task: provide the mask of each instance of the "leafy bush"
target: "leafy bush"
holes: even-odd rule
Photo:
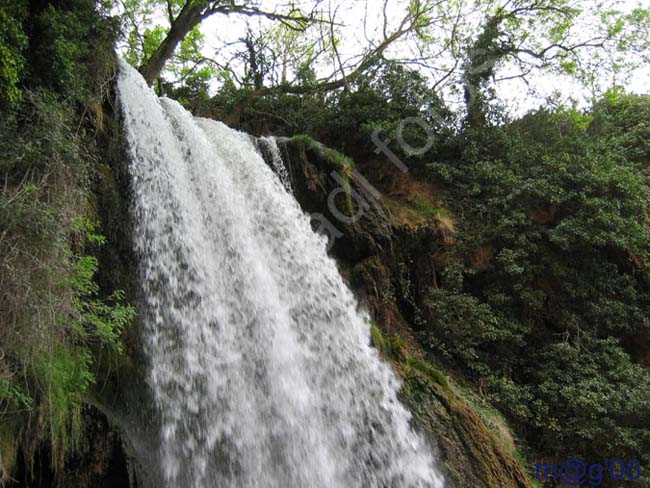
[[[413,123],[412,118],[420,118],[436,137],[434,148],[450,134],[451,113],[419,73],[389,61],[379,60],[373,69],[351,81],[349,90],[326,92],[317,91],[298,95],[283,93],[280,88],[261,98],[255,97],[252,89],[237,89],[226,83],[221,91],[211,101],[200,108],[195,107],[198,111],[205,110],[218,118],[226,119],[238,114],[238,123],[249,132],[271,132],[277,135],[307,134],[328,146],[356,157],[375,156],[375,145],[371,135],[378,129],[382,140],[387,140],[390,149],[401,157],[416,163],[423,161],[423,155],[414,156],[405,151],[405,145],[399,143],[398,136],[414,148],[426,147],[429,135],[418,123]],[[186,95],[185,91],[172,93],[182,97]]]
[[[89,95],[89,89],[96,89],[92,84],[108,74],[103,71],[112,65],[113,46],[118,27],[113,19],[103,16],[99,10],[103,3],[92,0],[59,0],[48,5],[34,16],[31,31],[32,57],[30,65],[31,83],[82,100]]]
[[[0,108],[9,107],[20,98],[21,91],[19,87],[25,65],[24,51],[27,46],[27,37],[22,28],[22,20],[25,15],[25,2],[17,1],[10,4],[3,4],[0,8]]]
[[[516,384],[504,378],[492,379],[492,386],[497,403],[515,418],[517,422],[526,424],[529,438],[538,446],[558,457],[573,455],[585,456],[595,462],[604,457],[617,456],[625,459],[638,458],[647,462],[647,447],[650,443],[650,432],[645,421],[650,413],[648,394],[650,390],[650,377],[644,368],[632,362],[615,338],[599,339],[587,337],[579,343],[565,342],[549,343],[539,347],[523,365]]]
[[[619,88],[607,93],[605,97],[595,105],[593,112],[593,121],[589,127],[589,134],[595,138],[606,138],[609,144],[622,150],[628,160],[641,164],[646,173],[650,164],[650,95],[631,95],[623,93]]]
[[[430,165],[433,176],[448,183],[458,215],[465,215],[442,280],[442,289],[431,291],[427,307],[428,327],[425,340],[431,348],[482,384],[534,447],[555,459],[574,455],[596,461],[602,457],[625,456],[647,460],[649,431],[644,421],[650,401],[649,375],[624,348],[630,337],[641,337],[650,330],[650,275],[647,269],[650,257],[650,230],[647,211],[650,192],[634,158],[640,138],[621,138],[623,130],[603,123],[604,100],[588,115],[565,109],[532,113],[508,125],[461,133],[445,150],[450,159]],[[612,137],[601,137],[606,125]],[[608,124],[617,118],[609,112]]]

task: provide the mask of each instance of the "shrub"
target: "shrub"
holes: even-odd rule
[[[25,15],[25,2],[17,1],[10,4],[3,4],[0,8],[0,108],[9,108],[20,98],[21,92],[19,84],[22,78],[25,62],[24,52],[28,40],[22,28],[22,20]]]
[[[650,331],[650,275],[647,270],[650,257],[650,231],[647,208],[650,195],[643,175],[633,158],[640,138],[622,141],[623,130],[609,125],[612,137],[602,137],[602,110],[612,102],[600,102],[592,113],[583,114],[567,109],[534,112],[509,125],[463,132],[445,150],[450,158],[429,166],[434,176],[448,183],[456,215],[463,215],[457,240],[450,253],[441,289],[429,293],[425,339],[428,346],[480,383],[537,450],[558,460],[571,455],[595,460],[601,457],[624,456],[646,459],[649,432],[643,421],[650,399],[647,370],[638,366],[622,346]]]

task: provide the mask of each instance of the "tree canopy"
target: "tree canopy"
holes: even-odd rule
[[[574,80],[594,93],[602,93],[613,84],[624,82],[647,58],[649,39],[644,33],[650,25],[649,11],[641,3],[564,0],[393,0],[349,4],[344,2],[317,0],[295,4],[263,1],[119,0],[115,9],[122,14],[126,33],[125,56],[130,63],[139,67],[150,85],[162,76],[168,84],[186,84],[188,80],[213,87],[231,83],[238,88],[255,87],[260,97],[274,91],[298,93],[347,89],[351,81],[372,67],[382,57],[421,72],[430,80],[433,88],[449,97],[456,91],[463,95],[471,124],[483,124],[492,90],[499,84],[519,80],[531,86],[536,76]]]

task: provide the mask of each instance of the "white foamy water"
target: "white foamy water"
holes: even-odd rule
[[[174,101],[158,99],[135,70],[122,63],[117,86],[129,148],[135,247],[145,302],[141,311],[145,352],[149,365],[148,380],[159,420],[160,477],[166,487],[297,487],[348,488],[359,487],[443,487],[428,446],[409,426],[410,415],[397,400],[398,379],[369,344],[370,322],[342,280],[334,261],[326,255],[325,240],[312,232],[309,220],[256,150],[251,138],[218,122],[195,118]]]
[[[288,167],[283,160],[275,137],[269,136],[271,137],[262,137],[258,139],[259,143],[267,152],[273,168],[284,186],[291,194],[292,190],[291,175]]]

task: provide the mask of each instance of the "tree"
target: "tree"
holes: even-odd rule
[[[513,72],[500,80],[520,78],[526,81],[531,74],[542,71],[568,74],[587,84],[595,84],[597,75],[603,78],[605,71],[620,72],[627,61],[630,68],[629,54],[641,61],[650,44],[646,36],[639,34],[650,25],[650,12],[639,7],[627,13],[615,8],[618,2],[611,2],[606,10],[600,3],[566,0],[486,0],[476,2],[482,10],[485,19],[474,39],[458,40],[466,46],[466,59],[463,65],[462,77],[468,124],[475,128],[482,127],[486,121],[487,101],[490,96],[486,92],[491,81],[496,79],[497,69],[508,63]],[[610,63],[604,63],[602,57],[606,52],[611,56]],[[590,58],[599,60],[597,68],[590,64]]]
[[[323,56],[336,57],[336,68],[333,73],[320,79],[309,88],[287,84],[287,61],[282,66],[284,70],[283,75],[275,78],[283,81],[281,90],[285,92],[301,93],[307,90],[332,90],[344,87],[347,82],[367,70],[395,43],[408,37],[418,37],[427,28],[432,28],[436,24],[442,25],[442,16],[434,14],[444,4],[445,0],[411,0],[395,21],[385,13],[380,37],[371,41],[358,52],[344,60],[337,48],[340,42],[337,33],[341,25],[337,18],[338,7],[330,4],[327,10],[321,7],[323,0],[313,0],[310,13],[304,13],[291,5],[277,6],[272,10],[265,9],[261,0],[238,3],[224,0],[201,1],[155,0],[121,0],[121,7],[129,28],[127,58],[130,63],[138,65],[148,83],[152,85],[159,76],[178,48],[208,18],[218,14],[270,20],[281,23],[280,35],[275,34],[275,41],[284,42],[289,49],[299,44],[287,31],[303,35],[311,28],[319,30],[305,43],[313,46],[302,51],[304,62],[316,62]],[[223,62],[198,54],[189,59],[182,59],[196,66],[210,65],[232,77],[234,71],[229,62]],[[251,41],[265,37],[270,38],[274,33],[266,31],[239,40],[243,49],[232,58],[240,58],[244,50],[248,60],[261,57],[260,52],[251,57]],[[269,49],[270,43],[259,43],[255,48]],[[385,1],[384,10],[388,7],[389,2]],[[271,86],[261,87],[263,92]],[[163,17],[163,24],[157,21]]]
[[[626,7],[621,0],[610,1],[606,6],[596,0],[411,0],[404,2],[385,0],[378,11],[366,5],[365,11],[345,11],[350,5],[337,0],[307,2],[307,12],[300,11],[287,3],[268,8],[264,0],[233,1],[219,0],[120,0],[129,31],[127,59],[141,70],[151,85],[166,68],[180,83],[192,72],[202,72],[206,77],[232,81],[241,88],[247,86],[252,62],[267,59],[266,71],[257,82],[254,98],[279,92],[296,94],[343,89],[382,58],[425,72],[435,91],[442,92],[459,85],[465,99],[470,126],[484,125],[495,83],[519,78],[528,84],[536,75],[569,76],[582,82],[596,93],[604,76],[618,80],[646,58],[650,41],[643,34],[650,24],[648,9]],[[234,42],[224,42],[223,48],[213,55],[202,50],[201,22],[217,14],[241,17],[257,23]],[[366,40],[352,45],[346,33],[362,28]],[[296,75],[308,66],[316,77],[306,84]]]
[[[304,30],[308,24],[316,20],[314,11],[305,15],[291,5],[284,9],[266,10],[261,7],[258,2],[250,1],[241,4],[228,0],[167,0],[163,2],[156,0],[141,2],[131,0],[122,2],[123,10],[133,29],[132,34],[139,41],[142,54],[142,62],[140,69],[147,83],[151,85],[158,79],[165,65],[178,47],[204,20],[217,14],[229,16],[236,15],[251,17],[262,17],[281,22],[292,29],[299,30]],[[150,33],[155,38],[152,46],[151,36],[138,37],[137,31],[141,24],[136,21],[138,16],[149,16],[155,14],[160,7],[165,7],[167,26],[156,26]]]
[[[634,159],[648,149],[643,144],[643,115],[648,103],[643,97],[619,96],[598,102],[592,112],[582,113],[567,108],[539,110],[511,123],[463,131],[451,145],[443,161],[430,166],[436,176],[448,183],[452,206],[463,219],[457,224],[458,237],[448,256],[439,289],[433,289],[423,314],[427,323],[425,337],[434,352],[475,379],[539,453],[558,461],[570,455],[593,461],[602,457],[638,458],[647,463],[649,435],[646,424],[650,394],[650,373],[637,362],[644,355],[642,338],[650,332],[650,276],[646,264],[650,258],[650,221],[647,214],[649,187]],[[626,137],[631,127],[635,129],[634,137]],[[628,125],[631,114],[638,119]]]

